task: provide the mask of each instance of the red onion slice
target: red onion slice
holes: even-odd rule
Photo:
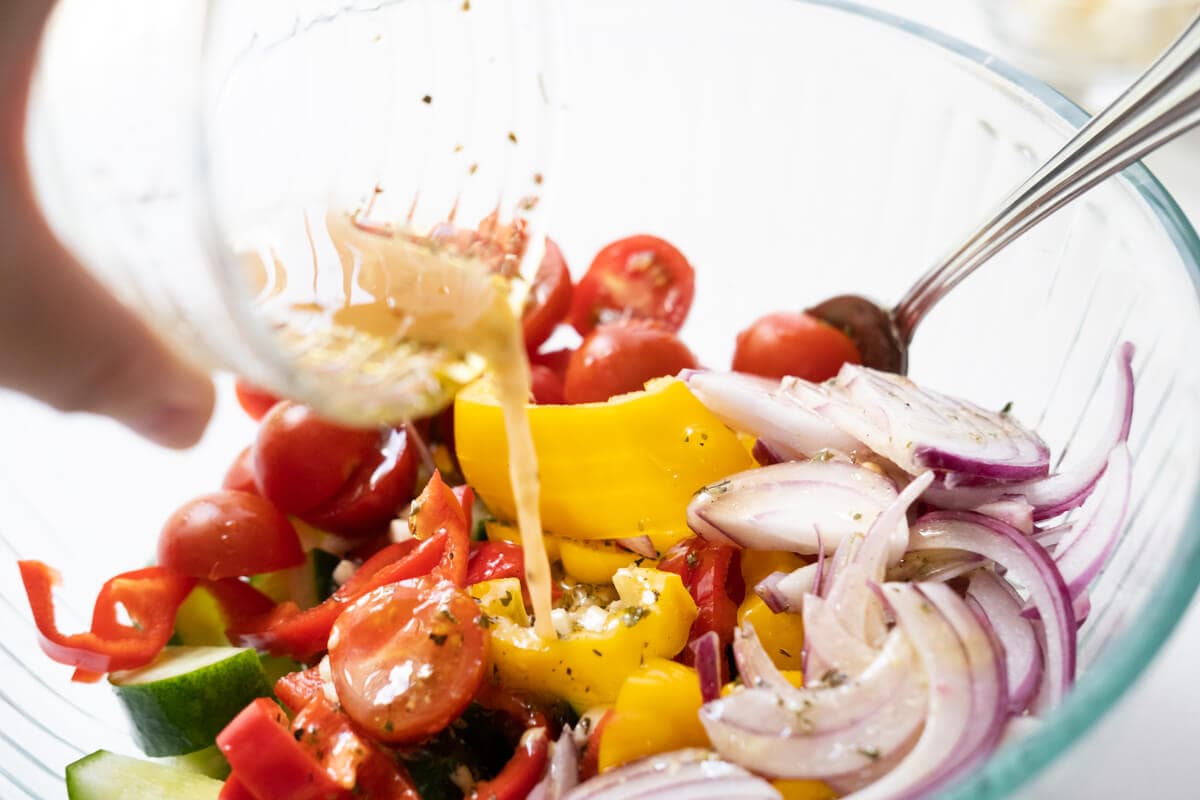
[[[565,725],[558,739],[550,745],[552,752],[543,778],[529,793],[526,800],[562,800],[579,782],[578,753],[570,727]]]
[[[802,609],[804,595],[815,591],[819,574],[820,561],[799,568],[790,573],[779,571],[767,575],[754,587],[754,591],[775,614],[788,612],[797,613]]]
[[[845,628],[851,635],[872,646],[877,645],[886,633],[886,624],[883,607],[871,586],[874,582],[863,567],[855,562],[847,565],[833,579],[826,599]]]
[[[702,700],[706,702],[716,699],[720,696],[722,684],[722,656],[719,637],[715,631],[709,631],[688,646],[693,648],[694,664],[699,680]]]
[[[965,401],[923,388],[904,377],[846,363],[842,368],[830,393],[833,401],[817,409],[834,425],[914,476],[928,469],[946,470],[976,477],[1007,481],[1041,478],[1049,473],[1049,450],[1043,441],[1009,415],[988,411]]]
[[[1058,705],[1074,680],[1076,651],[1076,623],[1068,590],[1058,569],[1047,553],[1038,545],[1009,525],[972,512],[935,512],[922,517],[914,526],[909,550],[956,549],[977,553],[995,562],[1017,583],[1025,587],[1041,617],[1045,631],[1045,670],[1035,706],[1040,711]]]
[[[741,472],[699,491],[687,506],[688,523],[692,530],[706,539],[740,547],[814,554],[819,551],[818,532],[825,547],[837,548],[843,539],[854,533],[865,531],[871,523],[897,496],[892,482],[868,469],[844,462],[816,460],[776,464]]]
[[[1007,583],[986,568],[972,572],[967,592],[968,601],[976,603],[989,622],[1004,648],[1008,688],[1008,708],[1011,713],[1020,714],[1027,708],[1038,687],[1042,671],[1042,652],[1032,623],[1021,615],[1021,600]]]
[[[1114,356],[1115,386],[1116,400],[1105,432],[1096,438],[1089,452],[1069,469],[1039,480],[983,487],[963,487],[954,489],[931,487],[922,498],[935,506],[948,509],[973,509],[1008,495],[1021,495],[1033,508],[1034,521],[1045,520],[1080,506],[1086,499],[1101,476],[1112,450],[1127,439],[1132,419],[1134,395],[1132,364],[1134,348],[1130,342],[1121,343]]]
[[[809,595],[804,599],[803,608],[804,636],[804,654],[803,667],[805,675],[822,681],[829,672],[839,672],[845,675],[859,674],[876,658],[877,652],[860,638],[851,635],[842,624],[836,613],[825,600],[815,595]]]
[[[616,543],[620,546],[629,551],[635,553],[648,559],[657,559],[661,556],[648,536],[641,536],[617,539]]]
[[[825,449],[849,454],[861,445],[841,431],[820,415],[781,390],[777,381],[734,372],[688,371],[680,376],[700,402],[728,426],[764,441],[769,452],[784,460],[797,460],[807,458]]]
[[[959,745],[971,731],[974,697],[972,664],[956,631],[934,602],[913,584],[889,583],[881,586],[881,593],[896,617],[898,626],[911,642],[924,669],[928,687],[928,711],[920,738],[906,757],[891,771],[856,794],[856,800],[892,800],[921,797],[936,786],[960,761]]]
[[[862,544],[854,556],[854,562],[862,566],[869,580],[879,583],[883,580],[887,566],[898,562],[908,548],[909,532],[907,512],[934,479],[933,471],[927,471],[914,479],[903,489],[886,509],[874,519]]]
[[[974,510],[978,513],[997,519],[1008,524],[1027,535],[1031,535],[1034,531],[1034,508],[1023,496],[1006,497],[978,506]]]
[[[763,775],[791,778],[821,778],[858,771],[872,764],[880,756],[866,744],[888,750],[902,746],[920,726],[925,716],[928,691],[914,663],[913,652],[902,631],[893,631],[874,660],[859,676],[838,676],[834,682],[799,688],[746,688],[701,707],[700,718],[717,752]],[[757,646],[757,640],[743,639],[744,646]]]
[[[790,682],[783,676],[759,641],[752,625],[747,624],[735,631],[733,648],[734,656],[743,685],[752,688],[768,688],[780,691],[787,691],[793,688]],[[706,698],[705,703],[709,700],[719,698]]]
[[[579,785],[565,795],[564,800],[632,800],[636,798],[655,798],[659,800],[690,800],[694,798],[744,798],[748,800],[781,800],[781,795],[771,784],[733,763],[716,758],[707,750],[687,749],[650,757],[613,769]]]
[[[1112,451],[1103,474],[1092,494],[1084,504],[1070,531],[1060,541],[1055,552],[1055,560],[1073,598],[1083,592],[1100,571],[1118,541],[1126,513],[1130,491],[1132,463],[1128,447],[1123,442]]]
[[[930,550],[907,553],[900,563],[888,570],[887,577],[889,581],[920,582],[946,582],[967,574],[986,564],[986,559],[977,554],[956,550],[947,550],[943,551]]]

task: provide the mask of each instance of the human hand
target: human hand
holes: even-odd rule
[[[34,199],[24,145],[25,112],[37,45],[53,0],[3,0],[0,4],[0,385],[25,393],[63,411],[85,411],[109,416],[149,439],[170,447],[188,447],[199,438],[212,412],[215,391],[208,377],[180,359],[150,328],[115,299],[54,237]]]

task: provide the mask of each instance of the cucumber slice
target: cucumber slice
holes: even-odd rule
[[[216,736],[232,718],[257,697],[270,696],[272,691],[255,650],[226,647],[166,647],[155,661],[143,668],[113,673],[109,680],[128,712],[134,725],[137,742],[148,756],[168,756],[186,754],[213,745]]]
[[[340,560],[337,556],[317,548],[308,551],[305,562],[295,567],[254,576],[250,578],[250,583],[277,602],[290,600],[302,609],[311,608],[329,597],[335,589],[332,574]]]
[[[66,767],[66,781],[69,800],[162,800],[167,797],[176,800],[217,800],[222,787],[221,781],[174,767],[119,755],[101,749],[70,764]]]
[[[197,586],[188,595],[177,611],[174,635],[170,644],[194,646],[231,646],[225,632],[228,622],[215,598],[204,586]]]
[[[215,745],[187,754],[156,759],[157,763],[219,780],[227,778],[230,772],[230,765],[218,747]]]

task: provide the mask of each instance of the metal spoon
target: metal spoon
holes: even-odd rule
[[[916,327],[938,301],[985,262],[1033,226],[1108,177],[1200,123],[1200,17],[1196,18],[1179,38],[1124,93],[1089,122],[1003,202],[998,211],[920,277],[890,312],[860,295],[841,295],[808,309],[808,313],[847,332],[858,345],[865,365],[904,375],[908,365],[908,349]]]

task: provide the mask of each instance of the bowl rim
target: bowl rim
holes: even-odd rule
[[[1121,633],[1109,647],[1112,652],[1102,662],[1104,668],[1090,670],[1082,675],[1064,703],[1030,734],[1002,747],[980,769],[938,793],[942,800],[992,799],[1009,796],[1076,743],[1080,735],[1101,719],[1144,671],[1181,618],[1200,583],[1200,484],[1193,488],[1192,504],[1184,525],[1187,532],[1169,556],[1168,567],[1149,596],[1140,623]],[[943,32],[892,13],[845,0],[798,0],[811,5],[825,7],[874,22],[932,44],[978,66],[1018,88],[1075,129],[1092,118],[1083,108],[1046,83],[981,49]],[[1200,300],[1200,238],[1180,207],[1144,164],[1138,161],[1115,177],[1134,188],[1155,215],[1178,252]]]

